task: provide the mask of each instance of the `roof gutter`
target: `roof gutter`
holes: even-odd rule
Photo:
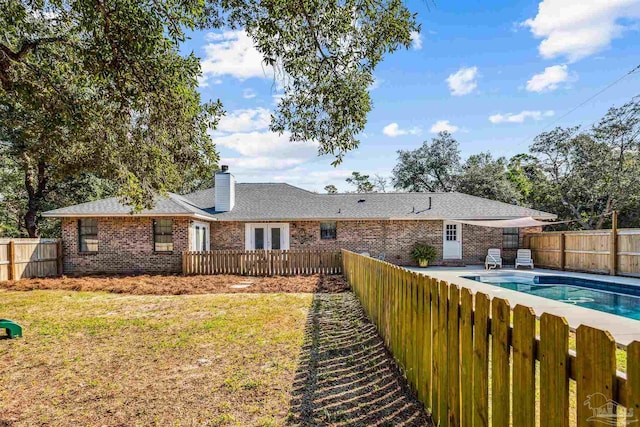
[[[378,221],[382,220],[391,221],[449,221],[480,220],[500,220],[522,218],[519,216],[504,216],[502,217],[487,217],[465,218],[430,217],[324,217],[302,218],[235,218],[231,219],[217,218],[216,221],[223,222],[267,222],[320,221]],[[535,216],[534,219],[545,220],[552,220],[558,218],[555,216]]]
[[[89,218],[112,217],[186,217],[212,221],[218,221],[218,219],[208,216],[198,214],[160,213],[147,213],[139,214],[117,213],[68,213],[60,214],[56,213],[44,212],[41,216],[48,218]]]

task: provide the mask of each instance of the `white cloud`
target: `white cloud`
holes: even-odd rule
[[[395,122],[388,125],[383,128],[383,134],[387,136],[392,138],[404,135],[412,134],[410,135],[416,135],[421,133],[421,128],[416,127],[409,129],[400,129],[399,125]]]
[[[292,181],[288,179],[279,180],[274,177],[275,171],[286,176],[290,175],[295,169],[317,158],[318,147],[316,143],[308,142],[292,142],[288,131],[280,135],[269,131],[257,132],[259,131],[235,133],[218,137],[214,136],[214,143],[226,152],[221,157],[220,164],[228,164],[235,175],[243,182]]]
[[[445,131],[451,133],[453,133],[459,130],[459,127],[451,124],[449,120],[440,120],[433,124],[429,131],[432,133],[437,133]]]
[[[269,172],[273,172],[274,170],[283,171],[304,163],[309,159],[299,158],[277,158],[266,156],[258,157],[222,157],[219,164],[229,165],[231,169],[236,176],[241,177],[244,183],[249,175],[253,173],[257,173],[263,177],[260,181],[266,181],[262,173]],[[271,182],[271,179],[266,180]]]
[[[317,156],[318,144],[311,142],[294,142],[290,140],[290,134],[287,132],[280,134],[268,131],[262,132],[253,131],[255,132],[242,132],[220,137],[214,137],[214,143],[221,146],[232,149],[244,156],[251,157],[265,157],[289,159],[308,159]]]
[[[287,132],[280,134],[266,130],[270,123],[271,110],[263,108],[245,109],[233,111],[221,119],[218,128],[213,134],[213,141],[219,147],[227,150],[220,163],[229,164],[241,176],[262,171],[270,174],[274,170],[284,170],[304,163],[316,157],[318,148],[317,144],[312,142],[294,142],[290,140],[290,134]],[[228,150],[232,150],[235,154],[229,154]]]
[[[540,55],[544,58],[553,58],[564,55],[569,61],[573,62],[607,48],[613,39],[621,37],[624,31],[629,28],[622,21],[626,19],[636,19],[640,17],[640,3],[636,0],[543,0],[539,3],[537,16],[527,20],[521,24],[528,27],[535,37],[543,39],[538,48]]]
[[[221,118],[217,128],[216,129],[216,133],[225,132],[247,132],[269,128],[268,127],[271,121],[271,111],[264,108],[259,108],[255,109],[241,109],[232,111]]]
[[[230,165],[230,169],[234,174],[239,182],[285,182],[289,184],[320,193],[325,193],[324,187],[329,184],[336,185],[340,191],[353,190],[344,180],[352,175],[352,169],[343,169],[343,166],[336,168],[328,166],[328,162],[318,162],[314,164],[308,161],[300,164],[300,159],[279,161],[274,162],[273,158],[258,158],[247,161],[243,158],[229,157],[222,157],[221,163]],[[359,171],[373,176],[374,171],[364,170]],[[388,171],[380,171],[386,174]]]
[[[504,123],[522,123],[528,118],[538,121],[546,117],[550,117],[554,115],[554,113],[552,110],[544,111],[532,111],[526,110],[516,114],[511,113],[503,114],[496,114],[489,117],[490,122],[495,124]]]
[[[202,74],[206,77],[211,75],[216,76],[229,75],[242,80],[254,77],[263,78],[273,78],[274,74],[274,70],[263,63],[263,56],[254,46],[253,41],[244,30],[232,30],[219,33],[208,33],[207,40],[211,42],[204,46],[205,53],[205,57],[201,62]]]
[[[459,96],[465,95],[471,93],[477,86],[478,67],[462,67],[455,73],[450,75],[446,80],[449,86],[452,95]]]
[[[382,79],[374,77],[372,84],[368,87],[369,91],[375,90],[376,89],[380,87],[383,82],[384,84],[384,79]]]
[[[253,89],[249,88],[247,88],[243,90],[243,98],[247,99],[251,99],[255,97],[256,97],[256,93]]]
[[[412,41],[412,43],[411,44],[414,50],[421,50],[422,48],[422,37],[419,31],[411,31],[410,33],[410,37]]]
[[[560,83],[567,81],[569,77],[569,74],[567,70],[567,65],[553,65],[555,66],[546,67],[542,73],[536,74],[528,81],[526,87],[528,91],[535,92],[552,91],[558,88]]]
[[[208,87],[209,85],[209,77],[205,75],[202,75],[197,77],[197,82],[199,87]],[[222,84],[222,80],[220,79],[216,79],[211,82],[211,83],[216,85],[221,84]]]

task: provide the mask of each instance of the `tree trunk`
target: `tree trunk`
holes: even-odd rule
[[[28,208],[28,209],[24,216],[25,227],[27,231],[30,238],[36,238],[40,237],[37,219],[37,210],[32,208]],[[31,200],[29,200],[29,206],[31,206]]]
[[[25,164],[25,187],[28,195],[27,206],[27,210],[24,216],[24,224],[29,237],[36,238],[40,237],[38,221],[38,215],[41,209],[46,193],[48,180],[46,172],[46,165],[42,160],[37,163],[36,171],[32,170],[31,163],[27,158]]]

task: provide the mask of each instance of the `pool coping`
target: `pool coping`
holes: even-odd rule
[[[541,269],[517,269],[508,267],[497,270],[486,271],[483,266],[468,266],[466,267],[433,267],[427,268],[403,267],[409,270],[445,281],[463,287],[469,288],[474,292],[482,292],[494,297],[506,299],[512,308],[519,304],[531,307],[538,317],[545,312],[564,317],[573,331],[582,324],[608,331],[612,335],[618,347],[624,348],[633,341],[640,341],[640,321],[608,313],[520,292],[465,278],[463,276],[497,273],[540,275],[558,275],[575,277],[606,282],[611,282],[640,287],[640,279],[617,276],[612,276]]]

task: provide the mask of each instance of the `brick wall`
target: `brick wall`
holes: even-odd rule
[[[182,268],[181,253],[189,247],[189,219],[177,217],[173,219],[173,237],[174,249],[172,253],[153,253],[153,218],[145,217],[106,217],[98,219],[98,253],[79,253],[78,248],[78,227],[77,219],[68,218],[62,221],[62,234],[64,249],[64,274],[126,273],[125,274],[180,272]]]
[[[170,253],[153,253],[152,217],[98,218],[98,231],[99,249],[97,253],[79,253],[77,219],[63,219],[62,224],[62,233],[64,248],[64,274],[125,273],[168,273],[181,271],[181,252],[189,248],[189,218],[173,218],[173,233],[174,251]],[[290,249],[318,248],[338,250],[342,248],[358,252],[368,252],[375,257],[384,251],[387,261],[400,265],[415,265],[409,254],[416,242],[436,247],[438,259],[432,264],[442,264],[443,221],[388,221],[364,220],[359,221],[337,221],[337,239],[326,240],[320,239],[320,221],[290,221]],[[502,248],[502,229],[479,227],[464,224],[462,228],[463,254],[463,264],[482,264],[489,248]],[[220,222],[210,222],[211,239],[210,246],[212,250],[221,249],[244,250],[245,234],[245,222]],[[506,263],[511,263],[515,256],[515,249],[502,251]],[[524,247],[523,235],[527,232],[539,231],[539,228],[520,229],[520,247]]]
[[[323,249],[346,249],[358,252],[368,252],[375,257],[384,251],[387,261],[401,265],[413,265],[414,263],[409,254],[413,246],[417,243],[429,244],[437,249],[438,259],[434,264],[442,263],[443,221],[387,221],[363,220],[361,221],[337,221],[337,238],[333,240],[321,240],[320,235],[320,221],[298,221],[290,222],[290,249],[316,248]],[[463,251],[463,262],[467,264],[483,264],[488,248],[502,248],[502,229],[481,227],[463,224],[462,229]],[[220,221],[211,223],[211,249],[225,249],[244,250],[245,234],[245,222],[224,222]],[[506,251],[506,260],[515,259],[515,250]],[[521,241],[524,234],[522,231],[520,235]]]

